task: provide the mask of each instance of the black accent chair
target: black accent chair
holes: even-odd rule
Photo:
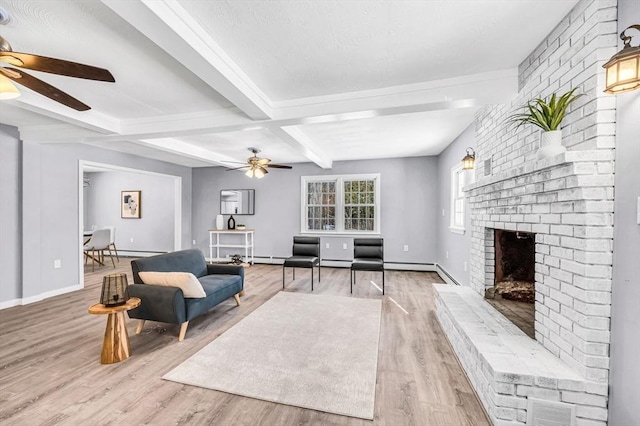
[[[353,284],[356,279],[356,271],[382,271],[382,294],[385,295],[385,281],[384,258],[384,253],[383,238],[354,238],[354,258],[351,267],[351,294],[353,291]]]
[[[311,268],[311,289],[313,292],[314,276],[313,269],[317,264],[318,268],[318,279],[320,282],[320,272],[321,268],[320,263],[320,237],[294,236],[293,239],[292,257],[285,259],[283,266],[283,290],[285,287],[285,267],[293,267],[293,278],[295,281],[295,268]]]

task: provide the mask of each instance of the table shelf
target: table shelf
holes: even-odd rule
[[[244,250],[244,257],[243,261],[248,263],[253,264],[254,260],[254,230],[247,228],[241,230],[237,229],[233,230],[209,230],[209,259],[213,262],[219,262],[229,260],[220,256],[220,248],[235,248]],[[240,235],[244,236],[244,243],[237,244],[225,243],[221,243],[220,238],[221,235]]]

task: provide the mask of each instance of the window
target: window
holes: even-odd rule
[[[364,234],[379,233],[379,190],[380,174],[369,174],[365,175],[319,176],[302,176],[302,198],[303,202],[301,218],[302,226],[302,232],[311,233],[343,233]]]
[[[472,180],[472,171],[466,172],[462,169],[462,165],[454,167],[451,171],[451,195],[450,218],[450,230],[453,232],[462,234],[465,230],[465,208],[463,187],[465,186],[467,177],[470,184]]]

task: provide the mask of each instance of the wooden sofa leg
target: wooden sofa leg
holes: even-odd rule
[[[185,321],[185,322],[181,324],[180,330],[179,337],[178,341],[180,342],[183,341],[186,333],[189,322],[190,321]]]
[[[136,328],[136,334],[140,334],[142,331],[145,324],[145,320],[141,320],[143,319],[139,320],[138,324]]]
[[[238,293],[240,297],[244,297],[245,295],[245,290],[243,290],[239,293]]]
[[[239,293],[233,296],[235,301],[238,307],[239,305],[240,307],[240,302]]]

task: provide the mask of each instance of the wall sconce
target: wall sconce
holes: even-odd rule
[[[469,147],[466,150],[466,155],[462,160],[462,169],[465,170],[473,170],[475,166],[475,152],[473,148]]]
[[[640,45],[631,48],[630,44],[632,37],[624,34],[630,29],[634,29],[640,31],[640,25],[631,25],[619,34],[624,43],[624,47],[602,66],[606,69],[606,87],[604,92],[611,94],[618,94],[634,90],[640,87]]]

